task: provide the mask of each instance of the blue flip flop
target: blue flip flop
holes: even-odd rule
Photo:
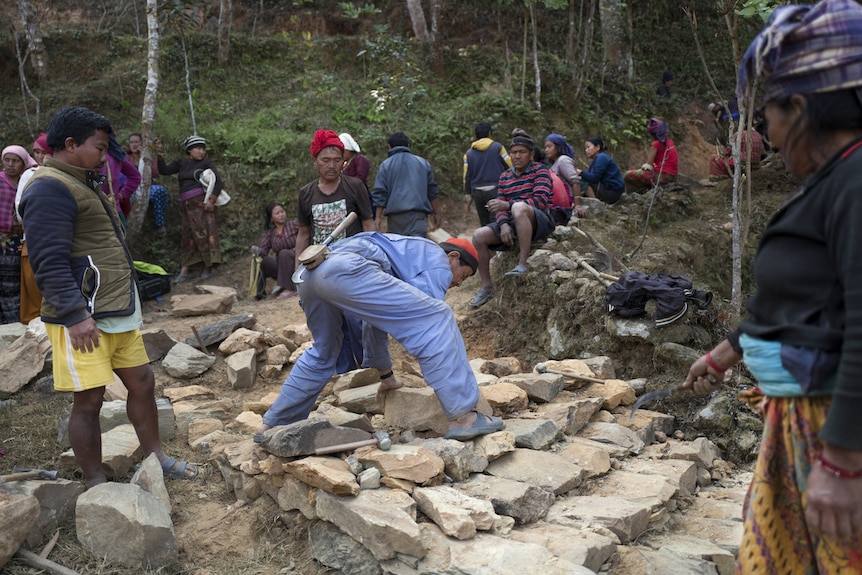
[[[527,273],[528,269],[526,266],[519,264],[504,274],[506,276],[521,276]]]
[[[482,306],[488,302],[494,295],[494,291],[490,290],[480,289],[468,303],[468,307],[473,308],[477,308]]]
[[[477,416],[476,420],[472,426],[467,428],[458,428],[450,429],[444,436],[445,439],[453,439],[461,441],[465,441],[483,435],[499,431],[505,428],[505,424],[501,418],[492,415],[490,416],[477,412]]]

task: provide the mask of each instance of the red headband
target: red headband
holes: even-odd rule
[[[336,147],[343,152],[344,146],[337,134],[331,130],[318,130],[315,135],[310,147],[311,156],[315,157],[324,149],[328,147]]]

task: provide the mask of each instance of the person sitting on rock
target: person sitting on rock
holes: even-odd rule
[[[467,305],[472,308],[477,308],[487,303],[494,294],[490,273],[490,250],[509,249],[518,246],[518,264],[505,275],[520,276],[527,272],[527,261],[533,240],[546,238],[555,230],[555,223],[549,211],[552,205],[552,182],[549,170],[541,164],[533,160],[534,141],[524,130],[516,129],[508,149],[514,166],[501,174],[496,198],[489,201],[487,207],[495,218],[489,225],[479,228],[474,232],[473,241],[478,253],[478,269],[481,280],[481,288]]]

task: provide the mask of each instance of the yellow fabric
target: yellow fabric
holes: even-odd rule
[[[764,421],[764,432],[754,474],[746,497],[743,514],[744,530],[738,558],[737,575],[843,575],[862,574],[862,537],[852,541],[841,541],[819,536],[808,529],[804,515],[805,487],[812,465],[823,448],[817,436],[825,421],[831,400],[829,396],[783,398],[762,396],[757,387],[742,394],[741,399],[760,412]]]
[[[119,333],[109,333],[100,331],[99,346],[91,352],[83,353],[73,350],[68,335],[68,331],[64,326],[55,324],[44,324],[53,349],[53,373],[55,390],[63,392],[82,391],[106,386],[113,381],[113,369],[137,367],[150,362],[139,330]]]

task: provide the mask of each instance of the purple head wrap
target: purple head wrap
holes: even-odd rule
[[[669,133],[669,127],[667,123],[657,118],[650,118],[647,124],[647,131],[663,144],[666,142],[668,131]]]
[[[567,142],[565,137],[559,134],[554,133],[550,134],[546,137],[546,141],[550,141],[556,145],[559,149],[561,155],[564,155],[574,159],[574,150],[572,146]]]
[[[738,72],[737,96],[742,102],[753,78],[762,77],[766,86],[765,101],[784,98],[794,94],[826,92],[862,86],[862,5],[852,0],[823,0],[815,5],[790,5],[777,8],[765,26],[745,52]]]

